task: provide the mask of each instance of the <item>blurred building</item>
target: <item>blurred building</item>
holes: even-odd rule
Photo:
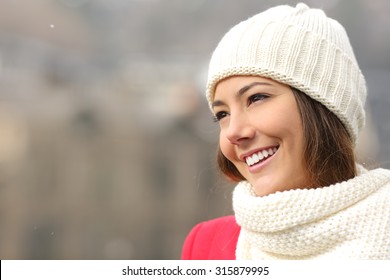
[[[215,162],[218,128],[213,122],[203,95],[208,59],[217,42],[232,25],[270,6],[269,1],[130,0],[41,0],[37,1],[3,0],[0,4],[0,259],[179,259],[183,239],[196,222],[232,213],[231,200],[232,185],[218,174]],[[390,144],[389,104],[390,62],[389,20],[390,4],[382,0],[358,1],[312,1],[306,1],[313,6],[323,7],[346,26],[369,86],[369,124],[359,148],[360,159],[370,166],[380,165],[389,168]],[[298,1],[273,1],[272,5],[283,2],[294,3]]]

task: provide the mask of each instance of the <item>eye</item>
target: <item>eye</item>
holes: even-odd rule
[[[228,113],[224,111],[219,111],[221,112],[217,112],[213,117],[214,122],[218,122],[224,118],[224,117],[228,116]]]
[[[249,95],[248,102],[248,106],[252,104],[253,103],[264,100],[265,99],[269,97],[268,95],[259,93],[255,93],[257,94],[254,94],[250,96]]]

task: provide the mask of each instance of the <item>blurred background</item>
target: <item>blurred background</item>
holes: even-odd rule
[[[233,186],[218,174],[215,162],[218,128],[212,121],[204,96],[208,60],[217,43],[228,29],[240,21],[274,5],[284,3],[295,4],[299,1],[223,0],[0,0],[0,259],[179,259],[184,238],[195,223],[231,213],[231,194]],[[358,147],[359,159],[368,167],[389,167],[390,149],[390,2],[385,0],[306,0],[310,6],[322,8],[346,27],[359,62],[368,83],[368,123]]]

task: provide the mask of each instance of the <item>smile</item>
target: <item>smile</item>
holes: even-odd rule
[[[248,166],[252,166],[266,159],[275,154],[279,147],[273,147],[265,149],[264,149],[257,152],[245,158],[245,160]]]

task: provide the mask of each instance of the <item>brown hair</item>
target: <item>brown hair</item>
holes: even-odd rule
[[[337,116],[324,106],[297,89],[291,88],[295,97],[302,121],[305,145],[304,158],[309,177],[313,187],[318,187],[325,186],[348,180],[356,176],[357,173],[356,168],[353,142],[346,129]],[[220,169],[229,179],[238,182],[245,179],[233,164],[222,153],[221,149],[218,148],[217,162]]]

